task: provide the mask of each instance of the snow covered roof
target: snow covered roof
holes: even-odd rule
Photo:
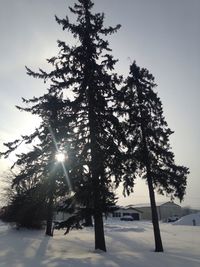
[[[128,205],[122,208],[136,208],[134,209],[141,208],[150,207],[150,203],[141,203],[143,204]],[[156,203],[156,206],[159,207],[163,205],[171,203],[169,204],[175,204],[173,205],[179,206],[179,205],[173,202],[169,201],[167,202],[160,202]]]
[[[129,206],[131,207],[127,206],[118,206],[118,211],[120,209],[125,210],[132,209],[140,213],[143,213],[143,211],[139,210],[135,207]],[[117,213],[117,210],[116,211]]]

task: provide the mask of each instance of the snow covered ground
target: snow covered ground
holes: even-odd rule
[[[163,242],[165,253],[153,253],[154,245],[152,227],[151,223],[142,221],[135,222],[121,222],[117,220],[114,221],[105,221],[105,229],[107,248],[107,253],[99,252],[94,252],[94,242],[93,229],[87,229],[71,231],[68,235],[64,236],[62,230],[55,232],[53,238],[44,236],[43,231],[23,230],[15,230],[0,222],[0,267],[42,267],[46,266],[51,267],[137,267],[200,267],[200,226],[192,226],[174,225],[165,223],[161,223],[161,229]]]

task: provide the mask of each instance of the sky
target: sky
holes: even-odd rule
[[[200,0],[192,0],[94,0],[94,11],[105,13],[105,26],[114,26],[118,23],[122,25],[121,29],[109,39],[112,54],[119,60],[116,66],[116,71],[126,77],[129,71],[130,64],[135,60],[140,67],[145,67],[154,75],[157,86],[156,90],[163,104],[164,115],[169,126],[174,132],[170,140],[177,164],[189,167],[190,171],[188,178],[186,196],[182,205],[200,209],[200,162],[199,158],[200,144],[200,125],[199,121],[200,111],[199,103],[200,95],[199,85],[200,63]],[[73,19],[67,7],[73,4],[75,0],[0,0],[0,31],[1,35],[0,48],[0,97],[1,101],[0,110],[0,151],[4,150],[3,142],[11,141],[17,138],[22,134],[31,132],[38,123],[38,119],[27,114],[19,111],[14,106],[22,104],[21,97],[28,98],[41,95],[45,92],[46,88],[44,83],[26,75],[25,65],[34,70],[40,68],[49,69],[46,59],[56,55],[58,51],[56,42],[59,38],[69,44],[74,41],[67,32],[63,32],[60,26],[55,22],[54,14],[61,18],[68,16]],[[148,193],[146,184],[138,179],[133,194],[127,198],[123,198],[119,193],[119,203],[123,205],[130,204],[144,203],[148,202]],[[0,159],[0,173],[2,178],[14,160],[12,155],[8,160]],[[156,195],[157,202],[169,200],[169,198]]]

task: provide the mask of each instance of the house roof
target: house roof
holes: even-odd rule
[[[144,203],[142,204],[128,205],[122,208],[128,209],[126,208],[135,208],[133,209],[142,208],[149,207],[151,206],[150,203]],[[158,207],[171,203],[169,204],[173,204],[180,207],[181,206],[173,202],[169,201],[167,202],[160,202],[156,203],[156,206]]]
[[[130,209],[134,210],[138,212],[143,213],[143,211],[136,209],[138,208],[132,207],[125,207],[125,210]]]
[[[131,209],[136,211],[140,213],[143,213],[143,211],[137,209],[137,208],[130,206],[132,207],[126,206],[120,206],[117,208],[125,210]]]

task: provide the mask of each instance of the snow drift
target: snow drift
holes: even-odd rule
[[[184,216],[172,224],[175,225],[187,225],[200,226],[200,212],[196,213],[195,213]]]

